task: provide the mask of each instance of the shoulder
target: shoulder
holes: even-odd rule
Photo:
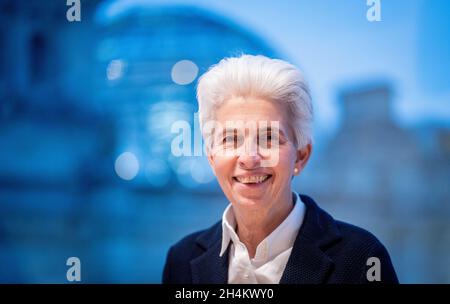
[[[382,276],[381,281],[385,282],[394,283],[398,282],[388,251],[379,239],[372,233],[360,227],[341,221],[335,219],[329,214],[318,206],[310,197],[302,196],[302,201],[307,205],[307,211],[305,220],[303,230],[309,240],[313,241],[333,263],[335,268],[330,282],[367,282],[366,274],[374,260],[379,264]]]
[[[391,260],[388,251],[381,241],[372,233],[360,227],[340,221],[336,221],[337,226],[342,236],[340,247],[347,255],[357,259],[358,257],[362,258],[365,266],[370,258],[376,258],[391,268]]]
[[[170,248],[167,254],[166,260],[163,272],[163,283],[190,283],[191,275],[190,262],[203,253],[210,243],[214,242],[218,237],[221,238],[221,220],[210,227],[190,234],[184,237],[173,245]]]
[[[343,248],[352,248],[359,249],[359,251],[354,253],[361,253],[372,248],[384,247],[380,241],[370,232],[360,227],[335,219],[328,213],[317,205],[313,199],[305,195],[301,195],[302,200],[306,206],[306,215],[304,223],[305,233],[312,239],[317,240],[321,240],[320,245],[328,243],[332,243],[329,245],[338,245]]]
[[[365,248],[369,248],[374,247],[383,246],[379,239],[375,235],[368,231],[360,227],[338,220],[334,220],[339,231],[342,237],[341,241],[346,245],[351,246]]]
[[[389,254],[386,248],[380,240],[370,232],[362,228],[340,221],[335,222],[342,236],[340,241],[333,250],[329,251],[330,256],[332,256],[337,269],[342,269],[339,272],[342,277],[341,281],[356,281],[369,283],[368,277],[373,266],[377,267],[378,271],[380,278],[375,281],[380,281],[384,283],[399,283]],[[350,275],[353,271],[357,276]],[[353,279],[348,279],[353,276]]]
[[[399,283],[389,254],[386,248],[378,238],[370,232],[364,229],[351,224],[340,221],[335,221],[341,235],[340,241],[336,244],[334,248],[329,250],[328,253],[332,258],[335,264],[337,270],[336,274],[340,281],[345,282],[355,282],[368,283],[371,270],[374,265],[378,270],[374,273],[380,275],[379,279],[374,281],[380,281],[384,283]]]

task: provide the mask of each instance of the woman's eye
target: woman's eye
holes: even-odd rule
[[[272,135],[268,134],[270,135],[264,135],[259,137],[258,140],[258,145],[264,148],[269,148],[272,146],[272,142],[275,141],[275,143],[277,143],[277,139],[276,137],[272,137]]]
[[[281,146],[285,143],[285,139],[277,134],[269,134],[264,136],[263,136],[259,139],[258,140],[258,146],[262,149],[276,149]]]
[[[231,143],[236,141],[236,140],[235,136],[228,136],[223,139],[223,143]]]
[[[225,136],[222,142],[225,146],[231,146],[235,148],[236,148],[240,145],[241,141],[240,137],[236,135]]]

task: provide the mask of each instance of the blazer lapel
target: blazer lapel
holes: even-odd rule
[[[306,204],[306,212],[304,221],[295,241],[294,245],[283,274],[280,283],[295,284],[316,284],[325,283],[334,266],[333,262],[325,253],[322,248],[341,238],[341,236],[333,219],[326,212],[319,208],[311,198],[301,195],[301,200]]]
[[[220,222],[212,232],[208,231],[197,238],[197,242],[205,251],[204,253],[191,261],[192,281],[195,284],[226,284],[228,279],[228,261],[229,251],[227,250],[221,257],[219,256],[221,248],[221,241],[222,235]]]

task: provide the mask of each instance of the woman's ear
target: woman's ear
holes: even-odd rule
[[[312,149],[312,145],[313,144],[309,143],[304,148],[297,150],[297,158],[295,164],[296,168],[298,168],[298,172],[300,173],[303,170],[307,163],[311,155]]]

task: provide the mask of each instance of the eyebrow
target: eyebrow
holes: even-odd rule
[[[285,133],[283,132],[284,131],[278,128],[278,129],[277,128],[273,130],[272,129],[270,126],[268,127],[267,127],[265,131],[270,132],[275,131],[273,132],[277,132],[278,131],[279,133],[282,137],[286,137]]]
[[[271,129],[273,128],[269,126],[266,128],[262,128],[258,129],[258,132],[274,132],[278,131],[281,137],[286,138],[286,134],[282,130],[278,128],[279,129]],[[226,128],[225,130],[224,128],[223,135],[224,135],[232,133],[233,135],[237,130],[237,128]]]

